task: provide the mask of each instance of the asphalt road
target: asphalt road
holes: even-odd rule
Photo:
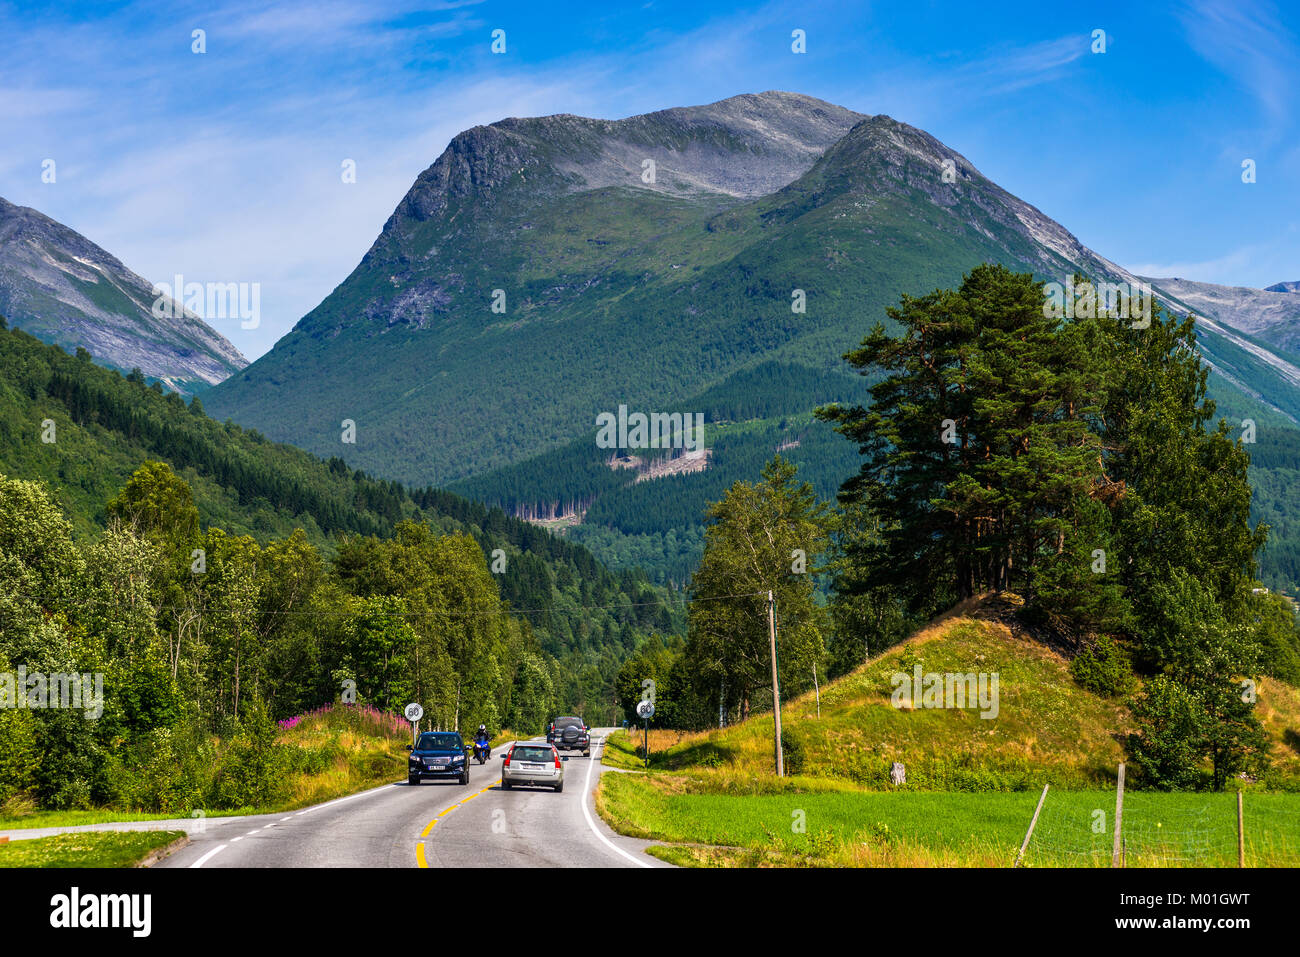
[[[565,786],[562,792],[518,787],[506,792],[500,786],[500,756],[509,745],[494,749],[491,761],[483,765],[470,761],[470,785],[429,780],[413,786],[403,781],[297,811],[271,815],[210,820],[200,830],[190,827],[191,843],[154,866],[159,867],[431,867],[647,867],[668,866],[642,852],[651,842],[616,836],[595,813],[591,793],[603,770],[600,761],[606,735],[614,729],[593,729],[591,758],[573,752],[565,764]]]

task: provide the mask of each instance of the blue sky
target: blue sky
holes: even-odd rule
[[[868,114],[885,113],[932,133],[1005,188],[1042,209],[1099,253],[1141,274],[1257,286],[1300,277],[1300,19],[1269,3],[1189,2],[1142,10],[1130,4],[782,3],[725,7],[701,3],[397,3],[320,0],[302,3],[78,3],[59,9],[0,3],[0,196],[38,209],[87,235],[147,279],[261,283],[260,328],[245,331],[234,321],[212,323],[253,359],[346,278],[416,176],[465,128],[507,117],[565,112],[612,118],[770,89],[801,91]],[[806,31],[807,54],[790,52],[793,29]],[[506,30],[506,54],[489,51],[494,29]],[[206,30],[206,54],[190,52],[194,29]],[[1256,162],[1257,182],[1241,182],[1242,160]],[[42,183],[42,162],[56,160],[56,183]],[[342,183],[341,163],[356,162],[357,182]],[[1106,31],[1106,52],[1090,51],[1096,29]]]

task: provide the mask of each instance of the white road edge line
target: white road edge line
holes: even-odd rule
[[[294,816],[301,816],[315,811],[359,798],[369,796],[373,796],[386,791],[389,788],[394,787],[393,783],[389,783],[372,789],[322,803],[308,808],[298,812]]]
[[[584,816],[593,833],[609,848],[628,860],[640,867],[650,868],[652,865],[646,861],[637,858],[618,847],[601,833],[593,820],[588,804],[588,799],[590,795],[590,785],[592,773],[596,764],[596,756],[594,752],[589,763],[584,793],[581,803]],[[600,742],[602,756],[603,756],[604,738]]]
[[[218,853],[226,848],[227,844],[221,844],[205,854],[189,866],[192,868],[199,868]]]

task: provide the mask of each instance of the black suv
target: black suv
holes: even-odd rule
[[[469,783],[468,757],[469,753],[460,734],[455,732],[427,732],[421,734],[415,746],[406,746],[411,753],[408,762],[408,785],[417,785],[425,778],[456,778],[462,786]]]
[[[559,750],[579,750],[585,755],[590,755],[590,744],[589,731],[582,718],[574,716],[558,717],[548,726],[547,742]]]

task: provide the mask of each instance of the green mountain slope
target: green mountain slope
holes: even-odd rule
[[[901,294],[956,284],[967,269],[989,259],[1060,281],[1078,269],[1098,279],[1136,279],[1082,245],[1062,227],[981,175],[968,161],[929,135],[885,116],[863,117],[804,96],[767,94],[611,122],[564,116],[508,121],[464,132],[418,180],[356,270],[268,354],[212,391],[209,404],[218,412],[324,455],[336,452],[340,421],[357,422],[357,444],[345,450],[351,463],[412,484],[453,481],[529,458],[592,431],[596,415],[622,405],[666,410],[764,360],[829,370]],[[1300,370],[1265,346],[1244,348],[1240,334],[1208,323],[1201,338],[1208,358],[1224,371],[1221,390],[1300,417]],[[640,156],[656,160],[654,183],[644,182]],[[796,288],[807,294],[806,313],[790,309]]]
[[[268,354],[204,396],[211,409],[277,438],[414,485],[435,482],[526,516],[586,514],[572,532],[614,563],[652,566],[661,577],[682,580],[697,554],[701,504],[787,443],[825,495],[854,469],[850,450],[815,431],[780,423],[862,384],[845,378],[841,359],[903,294],[956,286],[971,267],[990,260],[1061,283],[1077,271],[1099,280],[1137,282],[1137,278],[1084,246],[1064,228],[982,175],[969,161],[928,134],[885,116],[864,116],[795,94],[768,93],[611,122],[567,116],[505,121],[466,132],[419,178],[356,270]],[[1264,441],[1286,448],[1300,414],[1300,367],[1290,352],[1209,316],[1199,325],[1202,354],[1213,367],[1211,390],[1228,420],[1254,419]],[[707,471],[637,483],[592,442],[599,413],[630,410],[705,412],[712,454]],[[1294,586],[1300,576],[1289,531],[1266,554],[1265,580]],[[1285,517],[1295,462],[1287,459],[1284,473],[1262,484],[1258,513]],[[356,422],[357,444],[339,446],[342,420]],[[1165,291],[1162,297],[1180,312],[1196,308]],[[797,289],[806,297],[806,311],[792,309]],[[721,423],[761,419],[745,431]],[[777,388],[760,370],[781,369]],[[656,162],[654,182],[647,182],[645,160]]]

